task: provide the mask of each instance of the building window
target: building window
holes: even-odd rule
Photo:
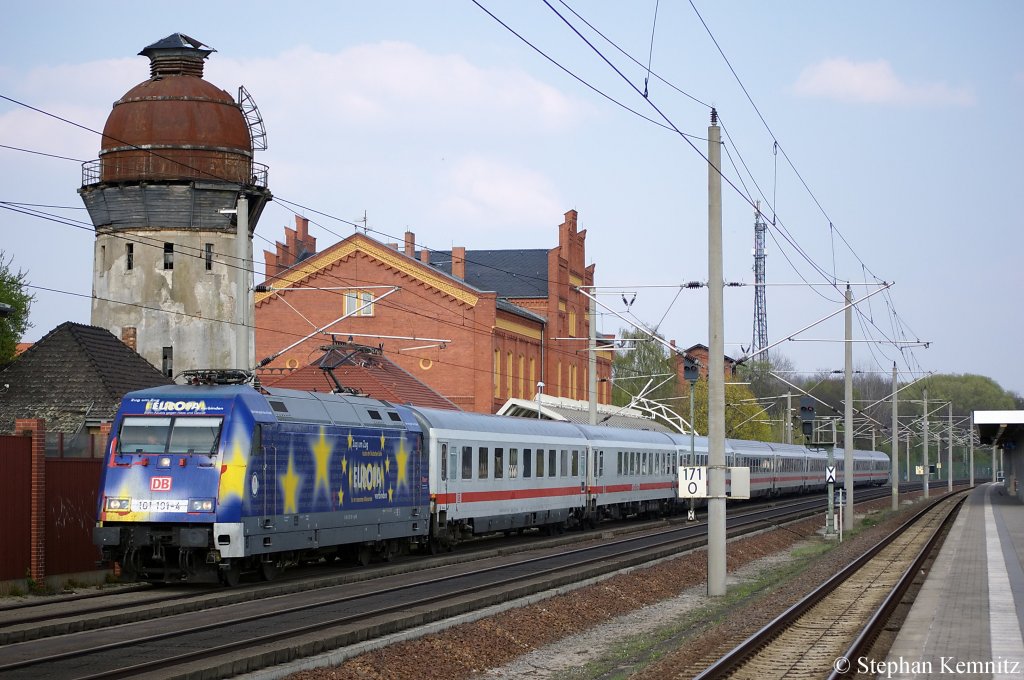
[[[173,378],[173,348],[170,346],[166,346],[162,348],[162,373],[169,378]]]
[[[507,381],[507,397],[512,399],[513,393],[513,354],[510,350],[507,354],[507,363],[506,367]]]
[[[500,362],[501,364],[500,350],[495,349],[494,351],[493,384],[494,382],[493,393],[494,398],[500,398]]]
[[[212,271],[213,257],[213,243],[206,243],[204,252],[205,258],[205,271]]]
[[[575,337],[577,334],[577,317],[575,311],[568,311],[568,335],[571,337]]]
[[[524,399],[526,398],[526,393],[524,389],[525,375],[525,357],[520,353],[519,358],[518,372],[519,370],[518,393],[519,398]]]
[[[529,360],[529,371],[530,389],[535,389],[537,384],[536,375],[536,371],[535,360],[532,356]]]
[[[164,243],[163,266],[163,270],[172,270],[174,262],[174,244],[169,242]]]
[[[100,249],[100,267],[99,276],[104,276],[107,268],[107,261],[106,246],[101,244]]]
[[[348,291],[344,293],[344,313],[348,315],[363,316],[373,316],[374,312],[373,296],[372,292],[355,290],[353,291]]]
[[[126,271],[131,271],[134,266],[134,256],[133,243],[126,243],[125,247],[126,259],[126,265],[125,267]]]

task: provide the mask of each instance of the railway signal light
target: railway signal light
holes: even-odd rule
[[[815,406],[813,398],[808,396],[800,397],[800,416],[802,423],[802,431],[805,437],[809,438],[813,435],[813,431],[815,415]]]

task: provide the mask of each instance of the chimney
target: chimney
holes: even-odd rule
[[[128,326],[122,327],[121,336],[122,342],[134,351],[137,351],[137,331],[136,327]]]
[[[452,257],[451,272],[452,276],[465,280],[465,247],[452,247]]]
[[[392,249],[397,251],[399,247],[397,243],[393,242],[389,242],[385,244],[387,248]]]
[[[404,242],[405,254],[410,257],[415,258],[415,234],[412,232],[407,230],[405,233],[405,238]]]
[[[309,219],[295,214],[296,233],[297,235],[296,240],[304,242],[308,237],[308,227]]]
[[[425,248],[420,251],[420,259],[422,263],[429,265],[430,261],[430,251]]]

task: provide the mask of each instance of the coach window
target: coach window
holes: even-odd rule
[[[560,461],[559,476],[567,476],[568,470],[568,450],[560,450]]]
[[[462,446],[462,479],[472,479],[473,461],[473,448],[470,446]]]
[[[502,478],[504,475],[504,448],[495,448],[494,455],[494,479]]]
[[[523,478],[529,478],[532,476],[532,450],[528,448],[523,448]]]
[[[488,459],[489,451],[487,447],[479,447],[478,452],[478,472],[477,479],[488,479],[488,469],[489,461]]]
[[[548,477],[556,477],[556,450],[552,449],[548,453]]]
[[[580,474],[579,469],[579,450],[573,450],[571,460],[571,475],[575,477]]]
[[[509,478],[514,479],[518,477],[518,448],[510,448],[509,453]]]
[[[441,443],[440,451],[440,460],[441,470],[440,472],[442,480],[447,480],[447,443]]]
[[[544,477],[544,451],[541,447],[536,450],[536,463],[535,476],[538,478]]]
[[[603,465],[604,461],[604,450],[599,450],[597,454],[596,469],[596,476],[600,477],[604,475]]]
[[[623,452],[618,450],[617,454],[616,469],[616,475],[622,476],[623,467]]]

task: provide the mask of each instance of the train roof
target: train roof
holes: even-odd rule
[[[563,421],[555,421],[543,419],[493,415],[470,412],[436,409],[423,407],[409,406],[411,410],[420,416],[430,427],[445,430],[483,431],[502,434],[511,434],[525,436],[553,436],[579,439],[583,436],[577,425]]]
[[[674,443],[667,433],[651,430],[640,430],[584,424],[575,424],[580,432],[588,439],[595,441],[625,441],[663,446],[672,446]]]
[[[415,427],[414,419],[405,417],[405,411],[385,401],[365,397],[343,394],[311,392],[278,388],[267,388],[266,400],[279,421],[319,423],[348,426],[391,427],[404,428]]]

